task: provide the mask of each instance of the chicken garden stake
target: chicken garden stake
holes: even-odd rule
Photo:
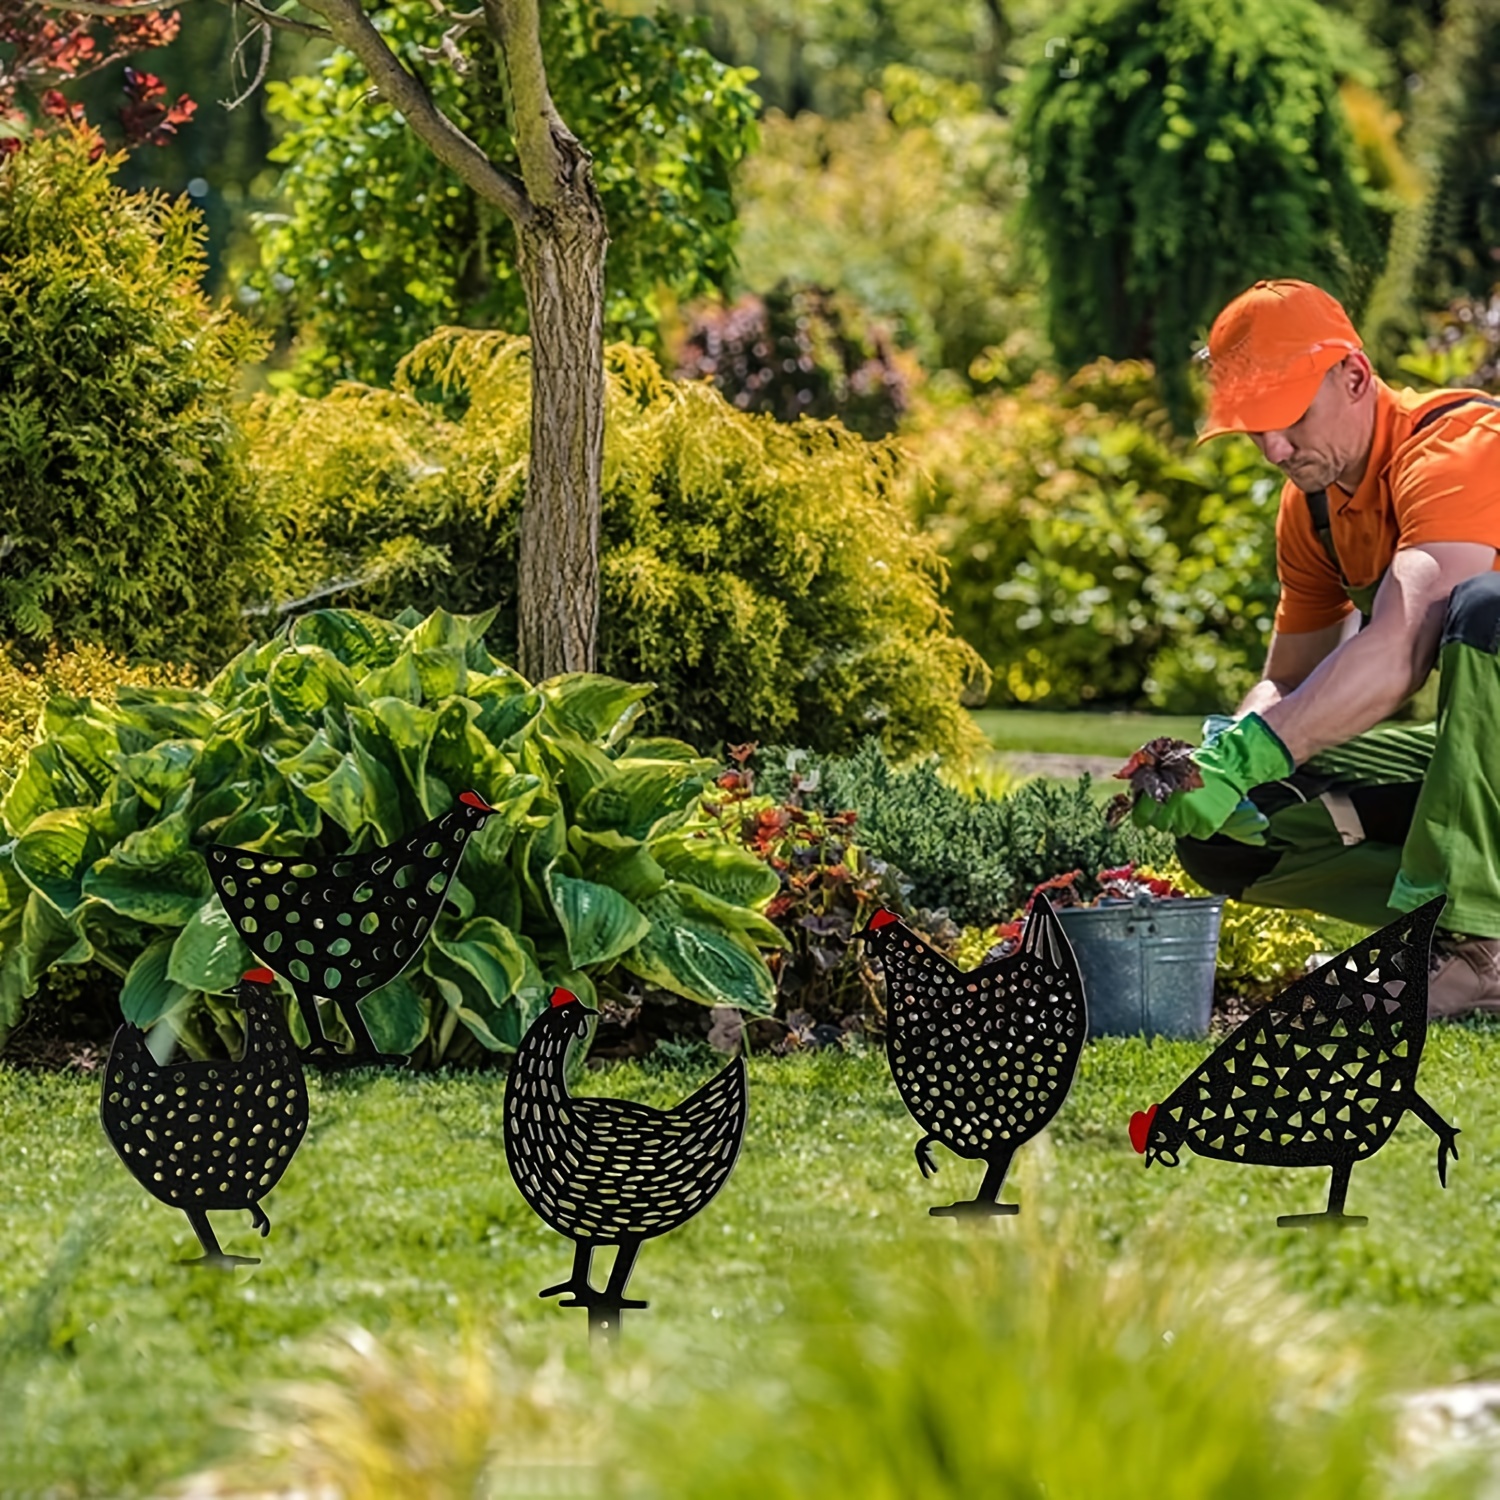
[[[308,1094],[296,1049],[270,993],[275,977],[268,969],[244,974],[237,994],[245,1015],[245,1048],[241,1060],[158,1064],[145,1044],[145,1032],[127,1022],[117,1031],[105,1071],[100,1113],[105,1133],[136,1180],[158,1200],[184,1211],[204,1250],[204,1257],[186,1263],[224,1267],[260,1263],[254,1258],[224,1254],[206,1217],[211,1209],[248,1209],[263,1237],[271,1226],[259,1202],[280,1181],[308,1125]]]
[[[289,981],[311,1039],[303,1058],[333,1068],[375,1063],[406,1065],[406,1055],[379,1053],[359,1010],[359,1002],[409,967],[435,923],[468,841],[495,811],[476,792],[466,790],[450,811],[428,822],[404,841],[358,856],[348,855],[322,862],[267,856],[216,844],[207,846],[207,866],[223,905],[254,955]],[[333,1000],[356,1041],[353,1053],[337,1052],[323,1032],[317,1008],[319,994]]]
[[[1365,1225],[1368,1218],[1343,1213],[1353,1163],[1373,1155],[1385,1144],[1408,1108],[1439,1137],[1438,1176],[1445,1187],[1448,1153],[1457,1158],[1456,1130],[1416,1091],[1416,1078],[1427,1030],[1427,988],[1431,939],[1446,897],[1439,897],[1400,918],[1296,982],[1239,1026],[1166,1100],[1130,1120],[1131,1142],[1147,1159],[1175,1166],[1184,1145],[1202,1156],[1251,1164],[1293,1167],[1328,1166],[1333,1170],[1328,1205],[1323,1213],[1279,1216],[1279,1226]]]
[[[739,1056],[686,1100],[666,1111],[628,1100],[570,1096],[563,1070],[571,1044],[587,1036],[592,1013],[567,989],[558,988],[522,1040],[508,1074],[504,1111],[504,1144],[512,1176],[525,1200],[549,1226],[576,1243],[570,1280],[540,1292],[542,1297],[571,1293],[561,1306],[587,1308],[591,1337],[617,1338],[623,1309],[649,1306],[623,1295],[642,1243],[681,1226],[707,1205],[728,1179],[739,1155],[748,1115],[748,1084],[744,1056]],[[599,1246],[618,1247],[606,1287],[597,1292],[589,1282],[593,1250]]]
[[[931,1145],[939,1142],[961,1158],[985,1162],[985,1176],[974,1199],[929,1209],[933,1216],[993,1216],[1019,1213],[1019,1206],[998,1201],[1013,1155],[1052,1119],[1069,1093],[1087,1031],[1086,999],[1076,959],[1049,901],[1038,892],[1018,950],[965,974],[925,944],[887,907],[876,912],[860,936],[886,973],[887,1054],[903,1102],[927,1134],[916,1144],[916,1159],[924,1177],[934,1170]]]

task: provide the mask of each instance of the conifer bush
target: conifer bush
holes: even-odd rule
[[[91,159],[91,135],[73,130],[57,133],[0,159],[0,533],[12,544],[0,574],[0,634],[35,656],[47,642],[96,642],[133,658],[175,659],[202,665],[220,658],[244,636],[240,610],[254,561],[256,513],[232,406],[241,364],[258,351],[258,341],[241,318],[214,308],[202,292],[204,226],[187,200],[127,192],[113,182],[124,154]]]
[[[788,424],[738,411],[707,383],[673,383],[648,352],[622,344],[607,348],[608,389],[600,540],[601,600],[598,671],[656,685],[650,727],[705,749],[776,737],[828,753],[872,732],[896,760],[935,750],[963,761],[987,743],[961,704],[966,688],[986,678],[976,651],[954,635],[941,599],[947,571],[934,542],[913,524],[904,500],[907,460],[895,441],[868,442],[835,421]],[[325,603],[394,615],[400,609],[499,610],[488,639],[502,659],[515,657],[518,536],[529,442],[529,340],[497,332],[445,329],[420,344],[400,365],[394,391],[348,385],[318,399],[286,393],[256,398],[247,415],[255,474],[272,529],[272,597],[283,604],[322,595]]]

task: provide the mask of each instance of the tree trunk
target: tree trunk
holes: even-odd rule
[[[526,498],[521,519],[518,582],[518,672],[534,683],[564,672],[594,671],[599,617],[599,500],[602,476],[604,398],[603,339],[604,262],[609,238],[586,156],[576,168],[564,207],[538,210],[518,232],[518,267],[527,296],[533,361],[531,439]]]

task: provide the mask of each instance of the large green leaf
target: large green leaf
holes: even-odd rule
[[[705,786],[704,762],[691,765],[616,761],[615,776],[580,800],[576,812],[578,822],[587,829],[599,831],[611,829],[633,838],[646,838],[661,820],[692,805]]]
[[[172,813],[133,833],[115,845],[111,856],[121,864],[149,871],[163,868],[174,863],[189,850],[194,827],[187,811],[183,809]]]
[[[123,915],[151,925],[177,927],[184,925],[212,893],[212,886],[203,857],[191,851],[158,870],[146,871],[109,857],[100,860],[83,880],[83,894],[104,904]]]
[[[415,652],[454,648],[466,656],[472,647],[482,644],[484,636],[492,625],[498,613],[498,607],[479,614],[468,616],[453,615],[440,607],[410,631],[406,639],[406,646]]]
[[[632,737],[619,749],[617,759],[622,762],[635,761],[677,762],[697,765],[703,763],[717,770],[722,763],[706,761],[691,744],[677,739],[661,737]]]
[[[505,1037],[515,1029],[504,1022],[512,997],[520,990],[537,991],[543,982],[528,948],[507,928],[490,918],[479,917],[464,925],[455,937],[446,937],[435,931],[424,950],[424,967],[447,1005],[457,1011],[461,1021],[492,1051],[516,1045]]]
[[[200,741],[213,731],[223,709],[202,691],[166,686],[135,686],[122,684],[115,689],[115,713],[118,718],[148,733],[153,741],[168,740]]]
[[[654,683],[633,683],[596,673],[571,673],[549,679],[538,687],[549,703],[552,717],[560,724],[590,743],[601,740],[607,746],[615,744],[639,717],[643,709],[642,701],[656,688]]]
[[[775,982],[766,963],[705,914],[684,889],[671,883],[641,906],[651,923],[651,933],[619,961],[622,967],[653,984],[704,1004],[734,1006],[759,1014],[770,1014],[774,1008]]]
[[[105,852],[96,835],[90,813],[82,808],[66,808],[44,814],[33,822],[17,841],[13,857],[15,866],[33,890],[39,893],[64,917],[71,915],[84,900],[83,882],[90,868]]]
[[[517,678],[492,677],[469,682],[468,697],[480,705],[477,727],[488,740],[502,750],[508,749],[511,741],[530,727],[544,711],[546,702],[540,692],[528,688]]]
[[[143,1029],[150,1027],[185,999],[190,991],[170,978],[168,969],[173,943],[173,938],[164,936],[153,942],[139,955],[127,973],[120,994],[120,1007],[125,1020]]]
[[[404,633],[400,628],[373,615],[353,610],[324,609],[311,612],[298,619],[290,633],[291,642],[299,646],[316,646],[332,654],[358,678],[395,660],[400,651]]]
[[[554,865],[546,873],[546,882],[565,936],[569,960],[576,969],[610,963],[643,940],[651,932],[651,922],[627,898],[611,887],[580,879],[573,879],[557,870]]]
[[[378,798],[361,773],[353,754],[343,756],[333,772],[322,780],[304,786],[304,793],[353,839],[366,824],[379,829],[382,812]]]
[[[376,795],[374,805],[383,842],[395,842],[429,818],[420,795],[427,751],[436,722],[435,714],[393,697],[375,700],[368,708],[350,707],[347,711],[356,766]]]
[[[191,782],[203,747],[200,741],[174,739],[162,741],[146,751],[116,757],[116,769],[152,807],[158,809],[181,793]]]
[[[316,717],[326,708],[336,709],[361,701],[355,676],[333,653],[319,646],[294,646],[277,657],[267,678],[271,707],[287,721]]]
[[[647,843],[610,830],[592,832],[574,826],[568,830],[568,844],[578,858],[585,878],[612,887],[632,902],[640,902],[663,888],[667,879],[666,873],[652,855]]]
[[[343,753],[333,744],[326,727],[319,727],[308,742],[301,746],[295,753],[274,759],[276,772],[294,785],[302,787],[327,777],[339,766]]]
[[[48,699],[42,718],[42,732],[54,749],[64,751],[67,765],[79,790],[93,793],[87,800],[96,800],[114,776],[114,758],[121,747],[118,717],[91,698],[57,694]]]
[[[466,693],[468,671],[464,651],[456,647],[413,651],[410,655],[420,682],[423,701],[431,706],[447,698]]]
[[[415,704],[422,703],[423,683],[411,650],[403,650],[393,661],[360,679],[359,689],[366,699],[393,697]]]
[[[0,817],[7,833],[13,836],[19,834],[43,813],[73,804],[73,796],[60,788],[61,776],[54,775],[57,753],[52,747],[43,744],[33,748],[24,759],[20,769],[0,804]]]
[[[561,786],[568,806],[576,808],[589,793],[608,782],[616,773],[615,762],[603,751],[569,734],[563,734],[554,739],[540,740],[542,748],[553,768],[554,781]]]
[[[182,929],[172,946],[167,972],[170,979],[187,989],[224,994],[234,989],[244,972],[253,966],[254,959],[218,898],[214,898],[201,905]]]
[[[360,1012],[378,1049],[388,1053],[412,1053],[429,1034],[431,1007],[409,974],[403,974],[376,989],[367,999],[360,1002]]]
[[[703,831],[673,833],[651,841],[650,848],[654,857],[671,878],[695,886],[732,904],[748,907],[769,901],[778,891],[781,882],[775,870],[743,846],[728,843],[721,835]]]

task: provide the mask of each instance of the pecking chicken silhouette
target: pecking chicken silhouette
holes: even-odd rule
[[[587,1036],[591,1012],[567,989],[556,988],[547,1011],[537,1017],[522,1040],[508,1074],[504,1114],[504,1140],[511,1173],[527,1204],[553,1229],[576,1242],[570,1280],[540,1292],[541,1297],[572,1293],[560,1306],[588,1308],[591,1333],[617,1335],[621,1310],[647,1308],[648,1302],[624,1298],[625,1289],[643,1241],[675,1230],[705,1207],[729,1178],[739,1155],[748,1116],[748,1080],[743,1056],[738,1057],[683,1102],[668,1111],[621,1099],[571,1096],[563,1070],[571,1043]],[[590,1282],[592,1254],[597,1245],[619,1247],[604,1291],[595,1291]]]
[[[212,843],[206,848],[208,869],[221,901],[255,957],[289,981],[311,1039],[301,1056],[324,1066],[346,1067],[372,1063],[407,1065],[406,1055],[379,1053],[359,1010],[359,1002],[399,975],[415,959],[438,916],[467,844],[495,811],[475,791],[465,791],[451,810],[429,821],[404,840],[366,854],[319,862],[263,855]],[[319,995],[332,999],[355,1039],[352,1053],[336,1052],[323,1031],[316,1004]]]
[[[933,1216],[1001,1215],[1018,1213],[1018,1206],[997,1201],[1014,1154],[1052,1119],[1069,1093],[1087,1031],[1086,999],[1076,959],[1050,903],[1038,892],[1019,949],[965,974],[920,940],[893,910],[881,907],[859,935],[886,972],[887,1053],[892,1073],[908,1110],[926,1133],[914,1151],[924,1177],[935,1170],[930,1147],[937,1141],[962,1158],[985,1162],[986,1172],[975,1199],[929,1209]]]
[[[158,1064],[146,1046],[144,1031],[127,1022],[117,1031],[105,1071],[100,1105],[104,1132],[136,1180],[155,1198],[186,1213],[205,1254],[189,1264],[228,1266],[259,1263],[258,1259],[224,1254],[206,1215],[210,1209],[247,1209],[264,1237],[271,1227],[259,1201],[280,1181],[308,1125],[308,1094],[296,1050],[271,992],[275,976],[267,969],[247,971],[237,994],[245,1015],[245,1047],[241,1060]]]
[[[1439,1137],[1438,1176],[1445,1187],[1448,1153],[1457,1159],[1457,1133],[1416,1090],[1416,1076],[1427,1032],[1427,982],[1431,940],[1445,896],[1408,913],[1298,981],[1240,1025],[1166,1100],[1131,1118],[1131,1142],[1147,1159],[1174,1166],[1184,1145],[1200,1156],[1252,1164],[1292,1167],[1327,1166],[1332,1170],[1328,1207],[1323,1213],[1279,1216],[1281,1227],[1320,1223],[1364,1225],[1368,1218],[1343,1213],[1352,1166],[1383,1147],[1408,1108]]]

